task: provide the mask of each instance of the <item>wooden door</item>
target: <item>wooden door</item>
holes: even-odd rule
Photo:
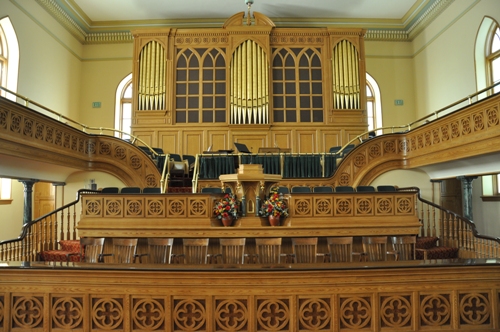
[[[46,214],[55,210],[55,186],[52,185],[52,183],[44,182],[37,182],[34,186],[33,193],[34,201],[33,216],[33,220],[38,218]]]

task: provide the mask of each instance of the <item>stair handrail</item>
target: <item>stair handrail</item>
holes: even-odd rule
[[[43,249],[52,249],[56,244],[57,240],[76,240],[76,220],[74,220],[75,224],[71,226],[73,228],[71,233],[69,227],[66,230],[66,238],[59,239],[60,234],[64,236],[62,227],[65,225],[61,225],[61,233],[58,235],[58,226],[50,225],[44,229],[39,230],[41,235],[36,244],[32,239],[30,243],[28,238],[36,236],[36,232],[32,230],[45,220],[49,220],[52,218],[57,218],[58,214],[75,206],[80,202],[82,194],[96,194],[101,191],[86,189],[81,189],[77,191],[77,196],[75,201],[66,204],[38,218],[28,222],[22,226],[20,234],[17,238],[0,241],[0,261],[12,261],[16,260],[23,261],[31,261],[37,259],[36,255],[41,251],[42,247],[47,247]],[[53,232],[47,235],[46,229]],[[48,239],[53,241],[46,241]],[[63,223],[65,220],[61,220]]]
[[[396,189],[400,191],[415,192],[422,205],[419,211],[420,212],[419,219],[422,224],[420,236],[438,237],[440,246],[447,246],[459,248],[459,258],[496,258],[500,257],[500,237],[496,238],[478,233],[476,225],[473,221],[445,208],[422,197],[419,187],[407,187]],[[436,218],[442,218],[436,222]],[[436,215],[436,210],[438,211],[437,216]]]

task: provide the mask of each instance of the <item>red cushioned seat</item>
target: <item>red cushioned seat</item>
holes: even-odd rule
[[[59,242],[60,250],[48,250],[40,252],[40,259],[44,261],[49,261],[64,262],[68,261],[68,255],[78,253],[80,252],[80,240],[61,240]],[[80,261],[80,255],[69,255],[69,261],[76,262]]]

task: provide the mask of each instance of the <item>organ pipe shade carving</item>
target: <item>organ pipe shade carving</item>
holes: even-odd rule
[[[332,60],[333,76],[333,89],[334,107],[337,109],[360,109],[360,89],[359,66],[359,57],[357,49],[353,44],[346,40],[343,40],[334,47]]]
[[[268,59],[267,55],[261,47],[254,41],[248,40],[243,43],[234,51],[231,62],[230,103],[230,124],[265,124],[269,123],[269,78]]]
[[[138,94],[138,110],[161,110],[165,109],[165,51],[162,45],[155,41],[149,41],[143,48],[139,56],[139,71]]]

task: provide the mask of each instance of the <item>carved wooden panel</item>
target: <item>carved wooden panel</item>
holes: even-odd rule
[[[431,268],[408,267],[404,269],[385,267],[376,270],[335,268],[310,271],[273,271],[256,269],[248,274],[229,269],[225,271],[178,271],[150,266],[149,271],[114,267],[112,272],[103,264],[101,268],[91,271],[68,267],[63,268],[43,266],[39,269],[19,271],[0,270],[0,331],[238,331],[434,331],[441,330],[496,331],[500,328],[498,276],[498,266],[445,267],[437,265]],[[55,273],[48,273],[46,269],[56,269]]]

